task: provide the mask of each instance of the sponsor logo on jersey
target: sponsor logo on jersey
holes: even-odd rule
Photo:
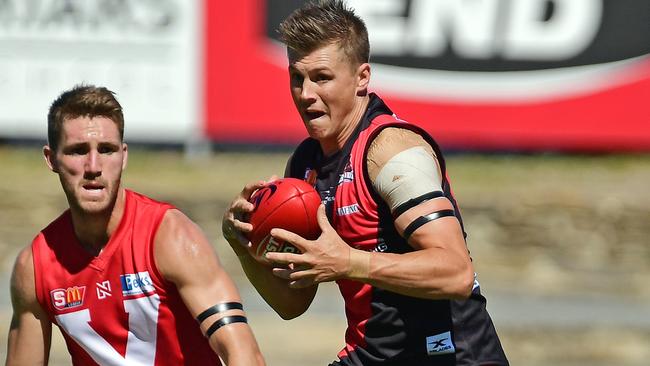
[[[331,203],[334,202],[335,198],[333,195],[333,188],[330,188],[330,189],[320,192],[322,201],[326,205]]]
[[[387,244],[382,242],[377,244],[373,251],[378,252],[384,252],[388,250],[388,246]]]
[[[426,343],[428,355],[435,355],[455,353],[455,347],[452,341],[451,336],[450,331],[426,337]]]
[[[83,305],[85,292],[85,286],[74,286],[63,289],[55,289],[51,291],[51,296],[52,302],[54,307],[59,310],[63,310]]]
[[[356,202],[355,204],[350,205],[337,208],[337,212],[338,216],[344,216],[352,214],[359,212],[359,206]]]
[[[319,191],[319,193],[321,197],[322,202],[325,206],[326,212],[333,212],[332,209],[333,211],[332,205],[334,204],[335,198],[333,194],[335,188],[331,187],[330,189]]]
[[[120,280],[122,288],[122,292],[123,296],[131,296],[145,294],[150,294],[155,292],[154,286],[148,271],[131,274],[125,274],[120,276]]]
[[[96,284],[96,288],[97,298],[101,300],[106,298],[112,296],[112,292],[111,288],[110,281],[106,280],[100,283],[98,281]]]
[[[343,172],[339,177],[338,185],[340,185],[344,183],[351,182],[354,180],[354,172],[350,163],[348,162],[345,167]]]

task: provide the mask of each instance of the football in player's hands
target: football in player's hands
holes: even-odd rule
[[[247,220],[253,227],[252,231],[246,235],[252,244],[251,253],[259,262],[267,263],[264,255],[268,252],[286,252],[295,253],[299,252],[294,246],[272,238],[269,231],[274,228],[281,228],[295,233],[307,239],[313,240],[317,238],[321,231],[316,218],[318,208],[321,202],[320,196],[313,186],[302,180],[294,178],[283,178],[269,183],[255,192],[248,201],[254,204],[254,209],[248,216]]]

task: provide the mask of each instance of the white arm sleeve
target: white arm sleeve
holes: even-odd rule
[[[442,190],[442,181],[435,157],[422,146],[416,146],[403,151],[395,155],[382,167],[373,184],[374,188],[389,206],[392,211],[404,202],[430,192]]]

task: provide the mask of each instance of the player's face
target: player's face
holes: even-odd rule
[[[120,184],[122,171],[126,167],[127,157],[127,146],[122,142],[117,125],[108,118],[98,116],[93,118],[81,117],[67,120],[62,124],[59,145],[56,151],[51,150],[48,145],[44,148],[45,158],[51,169],[58,174],[63,188],[71,208],[85,214],[110,213],[115,202]]]
[[[348,58],[338,44],[334,43],[315,50],[308,54],[295,54],[289,51],[289,67],[290,85],[293,101],[306,127],[310,137],[317,139],[324,146],[340,144],[342,139],[346,138],[354,127],[359,117],[354,109],[358,106],[358,93],[363,87],[362,67],[354,64]]]

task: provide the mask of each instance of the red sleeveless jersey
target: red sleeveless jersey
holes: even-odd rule
[[[102,252],[96,257],[86,252],[80,245],[74,233],[69,209],[37,235],[32,244],[36,292],[39,303],[63,334],[74,365],[220,365],[219,360],[203,336],[195,319],[190,315],[174,285],[162,278],[155,265],[153,250],[154,237],[165,212],[173,206],[156,201],[126,189],[125,207],[122,219]]]

